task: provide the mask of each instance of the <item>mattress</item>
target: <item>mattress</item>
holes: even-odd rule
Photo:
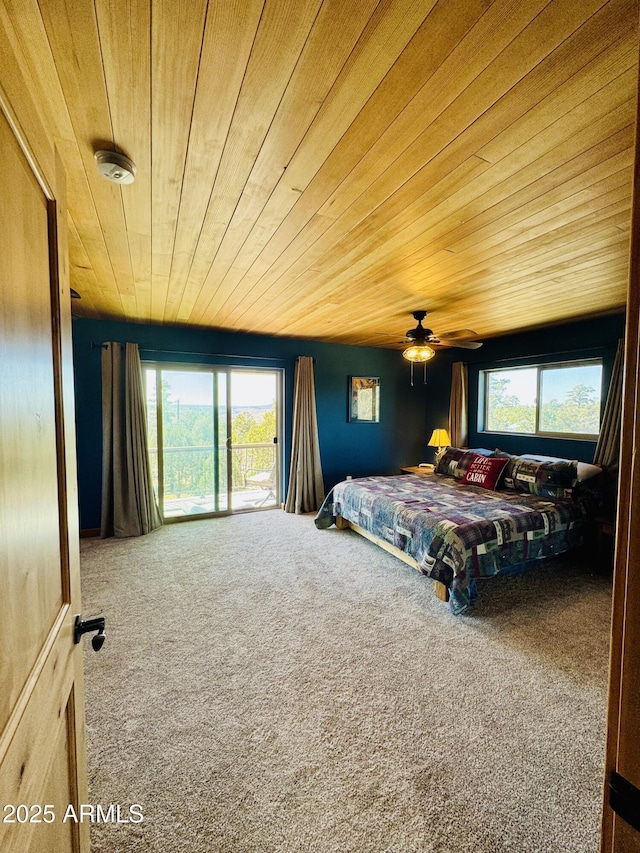
[[[321,529],[330,526],[338,515],[404,552],[417,562],[422,573],[445,584],[450,592],[450,604],[455,613],[463,613],[476,598],[476,579],[526,569],[535,561],[559,554],[583,543],[584,515],[579,505],[570,498],[557,499],[503,490],[493,491],[463,483],[459,480],[445,476],[407,474],[395,477],[378,476],[340,482],[331,490],[316,517],[316,526]]]

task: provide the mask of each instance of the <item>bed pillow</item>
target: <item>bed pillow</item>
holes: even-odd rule
[[[583,482],[603,473],[603,469],[601,466],[591,463],[585,463],[579,461],[577,465],[577,474],[578,482]]]
[[[457,479],[462,479],[475,456],[479,455],[491,457],[492,451],[484,448],[468,449],[448,446],[441,452],[436,455],[434,472],[441,475],[453,477]]]
[[[497,489],[499,481],[503,473],[509,462],[509,458],[493,457],[488,457],[483,455],[475,454],[469,465],[468,469],[462,479],[462,483],[481,487],[486,489],[493,490]]]
[[[498,447],[492,452],[492,457],[503,458],[507,460],[507,464],[504,471],[503,476],[502,485],[504,488],[513,489],[512,481],[513,479],[513,469],[516,462],[519,458],[518,456],[502,451]]]
[[[434,472],[446,476],[454,477],[460,460],[466,451],[464,449],[447,446],[436,454],[435,461]]]
[[[504,480],[505,487],[515,491],[535,495],[556,498],[571,498],[573,487],[577,482],[577,460],[562,460],[555,462],[538,461],[521,457],[515,457],[509,461],[505,471]]]
[[[578,461],[577,466],[577,478],[578,482],[583,482],[602,473],[603,469],[598,465]],[[568,463],[572,460],[556,457],[539,455],[535,454],[521,454],[521,458],[544,462],[563,462]]]

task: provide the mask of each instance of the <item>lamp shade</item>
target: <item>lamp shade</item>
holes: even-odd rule
[[[429,346],[422,344],[415,344],[410,346],[402,352],[403,357],[409,361],[419,363],[426,362],[435,356],[435,351]]]
[[[451,441],[447,429],[434,429],[427,446],[434,446],[439,448],[450,445]]]

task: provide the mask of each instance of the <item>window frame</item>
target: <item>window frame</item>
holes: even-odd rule
[[[145,396],[147,387],[147,372],[155,374],[156,396],[156,410],[155,414],[157,433],[156,444],[158,463],[158,486],[154,488],[164,524],[177,523],[241,513],[263,511],[281,506],[283,483],[282,471],[283,455],[284,417],[283,407],[285,375],[284,368],[249,364],[241,365],[221,363],[162,361],[141,359]],[[165,515],[164,482],[164,458],[165,454],[163,428],[164,424],[163,415],[162,372],[190,372],[210,375],[213,384],[214,444],[218,444],[218,428],[226,434],[226,489],[219,488],[218,470],[214,471],[214,498],[216,509],[194,515]],[[276,397],[275,402],[276,432],[274,444],[276,474],[274,503],[267,506],[234,506],[232,474],[232,454],[235,446],[231,439],[232,423],[232,393],[231,382],[233,373],[261,373],[276,375]],[[219,420],[225,427],[217,427],[216,403],[218,382],[221,376],[225,376],[225,400],[226,418]],[[224,507],[219,504],[224,496]]]
[[[482,421],[478,423],[478,432],[491,435],[517,435],[556,439],[597,441],[601,429],[604,398],[603,393],[603,384],[605,371],[604,360],[601,356],[581,359],[539,363],[531,364],[521,363],[508,367],[495,367],[487,368],[479,370],[479,399],[478,414],[482,413]],[[545,370],[588,366],[599,365],[601,369],[600,404],[599,428],[597,433],[576,433],[545,431],[540,429],[540,402],[542,386],[542,376]],[[534,432],[520,432],[488,429],[489,415],[488,409],[489,397],[487,391],[490,374],[509,372],[535,369],[536,373],[535,422]]]

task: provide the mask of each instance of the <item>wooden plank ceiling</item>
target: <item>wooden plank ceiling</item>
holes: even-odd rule
[[[83,297],[73,305],[78,316],[199,326],[386,347],[412,325],[411,310],[429,309],[427,324],[438,333],[470,327],[482,337],[624,310],[627,277],[638,44],[638,0],[261,0],[2,0],[2,18],[45,123],[55,137],[67,170],[72,285]],[[98,175],[93,154],[104,147],[124,152],[137,163],[136,183],[119,188]]]

